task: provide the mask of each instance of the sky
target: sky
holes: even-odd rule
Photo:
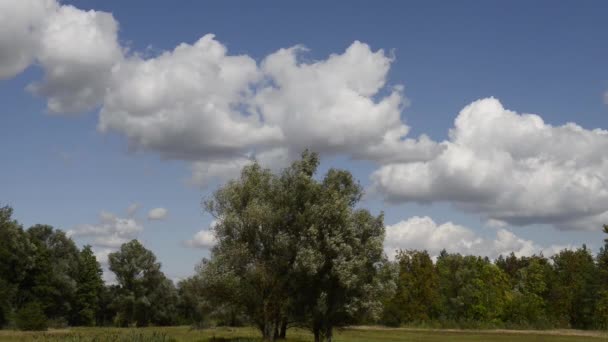
[[[203,211],[200,203],[253,159],[278,172],[308,147],[322,156],[319,177],[331,167],[348,169],[361,181],[366,194],[360,206],[385,214],[387,256],[397,249],[427,249],[434,256],[441,250],[494,257],[506,253],[550,255],[563,248],[575,248],[585,244],[596,252],[602,241],[601,225],[608,222],[608,51],[608,3],[601,1],[458,1],[346,1],[326,2],[238,1],[0,0],[0,143],[2,147],[0,174],[0,204],[13,206],[15,217],[26,227],[42,222],[66,231],[80,245],[91,244],[105,268],[108,254],[135,237],[157,255],[165,273],[174,280],[189,276],[214,243],[211,217]]]

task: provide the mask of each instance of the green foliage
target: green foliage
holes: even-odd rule
[[[439,283],[439,279],[434,265],[429,255],[426,251],[419,251],[409,250],[407,251],[399,251],[396,257],[396,264],[399,270],[397,282],[397,287],[395,295],[387,300],[384,305],[383,320],[385,324],[396,326],[406,323],[428,321],[437,317],[440,302]]]
[[[553,279],[550,297],[550,303],[553,313],[561,326],[568,326],[578,328],[589,328],[593,326],[595,305],[594,302],[598,287],[597,269],[592,256],[587,248],[583,246],[584,247],[576,250],[564,250],[552,257],[554,265],[555,278]]]
[[[9,321],[13,308],[22,303],[19,294],[24,289],[20,289],[20,285],[31,270],[33,265],[33,260],[32,255],[34,248],[28,239],[21,226],[18,222],[12,219],[13,208],[6,207],[0,207],[0,327],[6,325]]]
[[[80,253],[78,266],[75,311],[73,321],[78,325],[92,326],[96,324],[97,314],[100,309],[100,299],[103,289],[102,270],[90,246],[86,245]]]
[[[21,285],[23,294],[28,301],[38,301],[48,317],[55,320],[67,320],[73,316],[76,298],[79,252],[74,242],[61,231],[47,225],[35,225],[26,231],[29,241],[34,245],[33,262],[33,268],[24,279]]]
[[[17,311],[16,316],[16,324],[18,329],[28,331],[37,331],[46,330],[48,327],[48,321],[46,317],[40,304],[36,302],[29,302],[24,307]]]
[[[521,258],[526,266],[518,270],[510,280],[514,285],[509,297],[503,318],[505,321],[518,326],[531,326],[538,327],[550,325],[551,320],[547,312],[547,306],[546,301],[552,274],[552,268],[544,257],[534,257],[530,258]]]
[[[163,325],[169,325],[175,321],[176,313],[177,294],[173,284],[160,270],[161,266],[152,252],[148,250],[135,239],[122,245],[119,251],[109,254],[109,269],[115,273],[119,285],[116,289],[115,297],[111,304],[117,313],[114,319],[115,324],[122,326],[146,326],[150,324]]]
[[[307,325],[319,335],[331,339],[333,327],[353,322],[360,315],[377,316],[381,310],[379,295],[386,287],[380,282],[384,259],[382,248],[384,231],[382,215],[375,217],[363,209],[354,209],[362,194],[361,188],[348,171],[330,170],[321,182],[313,178],[319,162],[317,154],[305,152],[301,158],[277,176],[255,164],[243,168],[240,179],[230,182],[218,190],[206,204],[206,209],[217,219],[214,231],[218,242],[209,261],[202,263],[200,277],[204,289],[214,301],[226,302],[237,311],[243,311],[261,331],[265,339],[280,337],[289,319]]]
[[[486,258],[471,256],[462,256],[458,254],[452,254],[442,253],[437,260],[437,267],[440,285],[442,313],[443,318],[467,321],[480,321],[487,322],[499,319],[503,312],[509,288],[508,278],[504,272]]]

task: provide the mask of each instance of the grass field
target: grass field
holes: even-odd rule
[[[387,342],[408,341],[425,342],[448,341],[460,342],[471,341],[506,341],[539,342],[543,341],[566,342],[589,341],[608,341],[608,333],[568,330],[544,331],[494,331],[490,330],[476,331],[404,329],[392,329],[367,327],[345,329],[337,332],[334,341],[339,342],[359,342],[376,341]],[[256,341],[259,336],[256,330],[248,328],[223,328],[199,330],[193,330],[188,327],[167,327],[160,328],[125,329],[115,328],[77,328],[61,330],[52,330],[41,333],[35,333],[4,330],[0,332],[0,341],[80,341],[84,342],[121,341],[207,341],[215,339],[221,341]],[[312,341],[312,336],[304,330],[290,329],[288,333],[288,341],[299,342]]]

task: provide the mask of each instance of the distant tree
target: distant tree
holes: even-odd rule
[[[551,323],[547,311],[547,305],[546,300],[551,282],[552,278],[552,270],[551,266],[545,258],[541,256],[534,256],[530,258],[524,258],[526,266],[518,270],[513,279],[514,286],[510,294],[503,318],[505,321],[522,326],[529,325],[527,326],[545,327]]]
[[[604,244],[601,248],[596,258],[598,277],[598,292],[596,302],[596,310],[594,316],[595,326],[601,329],[608,329],[608,235],[604,240]],[[608,225],[603,225],[603,232],[608,234]]]
[[[398,325],[408,322],[420,322],[427,321],[435,317],[439,308],[439,279],[432,261],[427,251],[421,251],[409,250],[407,251],[399,251],[396,257],[396,263],[399,270],[396,286],[396,291],[394,296],[389,299],[384,308],[383,321],[390,325]]]
[[[13,209],[5,205],[5,207],[0,207],[0,327],[7,324],[14,309],[25,303],[23,297],[19,290],[19,286],[33,268],[33,255],[34,247],[29,241],[20,224],[12,218]]]
[[[464,322],[489,322],[500,318],[505,307],[509,285],[507,276],[500,268],[493,264],[486,258],[471,256],[462,256],[458,254],[449,254],[443,251],[438,258],[437,263],[441,296],[441,309],[443,318]]]
[[[104,285],[102,277],[102,270],[90,246],[86,244],[80,253],[77,277],[76,303],[75,307],[74,320],[77,325],[84,325],[88,326],[95,325],[100,309],[100,301]]]
[[[33,255],[34,260],[32,269],[21,284],[21,292],[26,297],[26,301],[35,301],[41,305],[47,317],[56,321],[69,321],[75,308],[79,252],[73,240],[66,236],[62,230],[56,230],[50,225],[34,225],[26,231],[29,240],[35,247]]]
[[[519,274],[520,270],[528,266],[529,262],[529,259],[525,257],[517,257],[512,251],[506,258],[502,254],[496,259],[495,263],[508,277],[510,281],[512,286],[516,286],[519,280]]]
[[[197,327],[202,327],[206,318],[207,308],[205,305],[206,302],[200,280],[199,280],[197,275],[179,281],[177,285],[178,299],[177,308],[181,323],[191,324]]]
[[[594,319],[595,303],[598,287],[598,275],[593,257],[584,244],[583,247],[576,250],[563,250],[552,257],[555,271],[555,278],[552,284],[551,294],[549,299],[552,311],[561,326],[566,326],[583,329],[592,327]]]
[[[119,251],[109,254],[109,269],[115,273],[118,284],[117,295],[112,304],[117,312],[115,323],[121,326],[125,326],[134,324],[138,326],[146,326],[150,324],[160,324],[165,325],[171,323],[175,316],[176,293],[173,285],[160,270],[161,266],[152,252],[148,250],[135,239],[122,245]]]

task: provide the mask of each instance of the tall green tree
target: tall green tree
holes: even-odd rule
[[[206,204],[206,208],[216,219],[214,230],[217,241],[210,260],[203,265],[201,276],[209,292],[217,294],[214,298],[228,298],[245,313],[260,330],[267,341],[283,336],[287,323],[295,321],[309,326],[318,338],[332,338],[333,327],[351,321],[355,315],[363,312],[374,313],[380,310],[379,301],[371,300],[378,291],[378,275],[383,260],[382,245],[384,234],[382,216],[374,217],[366,211],[353,209],[362,195],[361,188],[349,172],[331,169],[321,182],[313,179],[318,165],[318,155],[306,151],[300,159],[279,174],[274,174],[255,163],[244,168],[239,179],[232,181],[220,188]]]
[[[218,242],[212,253],[212,259],[204,267],[204,277],[211,292],[225,294],[224,298],[241,307],[260,330],[265,339],[272,341],[280,321],[286,314],[286,306],[288,299],[286,280],[289,275],[288,265],[290,261],[289,236],[281,224],[277,201],[281,189],[277,178],[268,170],[263,169],[255,163],[244,168],[239,179],[230,182],[215,192],[212,199],[206,201],[206,209],[217,219],[214,231]]]
[[[309,317],[307,322],[315,337],[315,341],[333,340],[333,328],[356,322],[358,317],[365,315],[378,319],[382,309],[381,300],[388,284],[384,282],[383,271],[385,261],[383,251],[384,230],[383,215],[373,216],[366,210],[353,208],[360,196],[358,187],[347,172],[330,170],[323,182],[325,194],[313,208],[315,223],[305,230],[296,263],[296,272],[300,272],[299,292],[305,295],[299,305],[307,309]]]
[[[76,301],[73,321],[78,325],[90,326],[95,324],[100,311],[100,300],[104,285],[102,277],[102,269],[93,252],[90,245],[85,245],[80,253],[78,267],[77,280]]]
[[[398,325],[408,322],[421,322],[436,318],[439,307],[440,294],[439,291],[439,279],[432,261],[427,251],[406,250],[408,251],[399,251],[396,257],[396,263],[399,269],[395,295],[384,305],[383,321],[390,325]]]
[[[121,326],[135,325],[140,326],[146,326],[152,324],[168,325],[176,318],[176,305],[177,300],[175,288],[172,283],[161,271],[161,264],[157,262],[154,254],[148,250],[137,240],[133,240],[122,245],[119,251],[109,254],[109,269],[115,273],[118,284],[117,295],[112,304],[117,312],[115,323]]]

